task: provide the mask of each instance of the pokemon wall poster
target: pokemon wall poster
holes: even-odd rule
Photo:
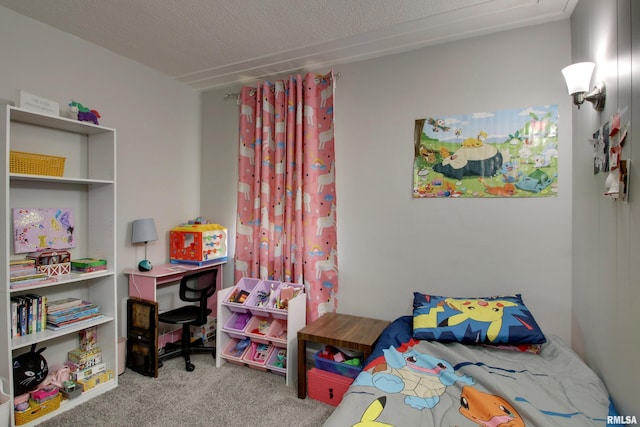
[[[558,105],[545,105],[525,108],[447,116],[433,116],[415,121],[414,136],[413,198],[508,197],[556,197],[558,189]]]

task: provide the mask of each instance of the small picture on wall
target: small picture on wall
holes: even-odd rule
[[[74,218],[72,209],[64,208],[13,208],[13,214],[14,236],[14,251],[16,254],[40,251],[47,249],[68,249],[76,246],[74,234]]]
[[[597,174],[609,171],[609,123],[607,123],[593,133],[593,139],[592,141],[594,149],[594,174]]]

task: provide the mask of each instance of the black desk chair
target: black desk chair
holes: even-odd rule
[[[165,346],[164,353],[159,356],[159,365],[163,361],[180,355],[184,357],[187,371],[193,371],[195,367],[190,360],[190,354],[195,353],[211,353],[215,358],[215,347],[207,347],[200,339],[192,344],[191,339],[190,326],[201,326],[207,322],[207,316],[213,311],[207,307],[207,300],[215,293],[217,280],[217,269],[203,270],[190,274],[186,274],[181,280],[179,293],[181,301],[190,302],[198,302],[198,305],[187,305],[161,313],[158,317],[159,322],[182,325],[181,345],[171,344]]]

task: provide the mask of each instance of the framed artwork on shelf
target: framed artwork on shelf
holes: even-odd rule
[[[73,209],[63,208],[13,208],[14,251],[16,254],[34,252],[49,249],[65,249],[74,248],[76,244],[74,232],[75,231]]]

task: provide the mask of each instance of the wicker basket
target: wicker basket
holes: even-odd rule
[[[64,170],[65,157],[60,157],[40,154],[14,151],[10,151],[10,173],[29,174],[34,175],[63,176]]]
[[[33,400],[29,400],[29,408],[24,411],[15,411],[15,424],[20,425],[25,424],[34,420],[59,408],[62,397],[61,393],[58,393],[55,397],[40,404]]]

